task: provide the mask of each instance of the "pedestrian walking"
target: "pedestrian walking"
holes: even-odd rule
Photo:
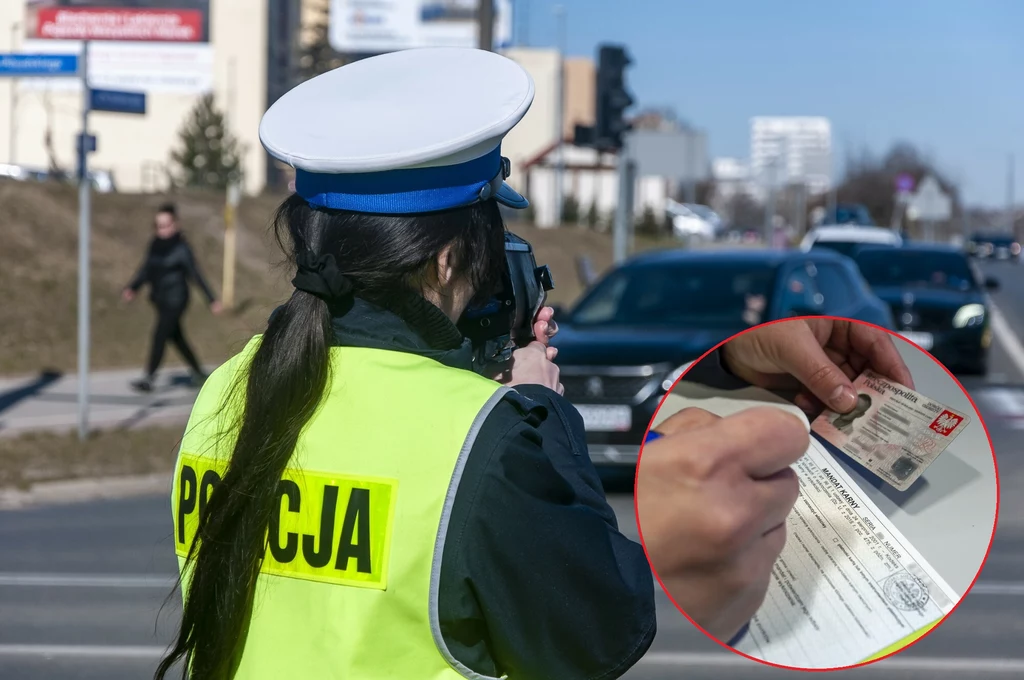
[[[208,300],[215,315],[221,312],[221,306],[198,266],[192,250],[179,228],[176,207],[168,202],[158,209],[154,218],[154,235],[141,266],[121,295],[126,302],[131,302],[142,287],[148,284],[150,288],[150,300],[157,314],[149,356],[143,379],[132,382],[133,389],[144,392],[152,391],[157,372],[162,362],[166,344],[171,341],[189,367],[193,385],[200,386],[207,377],[184,334],[182,319],[188,307],[190,295],[190,281],[198,285]]]

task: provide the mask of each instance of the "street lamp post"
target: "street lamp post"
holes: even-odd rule
[[[556,123],[556,138],[555,199],[556,219],[560,224],[564,215],[564,182],[565,160],[564,151],[565,129],[565,98],[566,94],[565,73],[566,26],[566,12],[564,6],[558,4],[554,9],[558,25],[559,39],[559,52],[557,82]]]
[[[494,0],[480,0],[478,12],[479,20],[479,48],[483,50],[494,51],[493,39],[494,17]]]

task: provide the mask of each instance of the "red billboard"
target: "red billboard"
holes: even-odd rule
[[[84,40],[127,42],[190,43],[205,43],[209,41],[209,0],[26,0],[26,37],[30,39],[61,40],[77,41]]]
[[[48,7],[39,9],[34,37],[44,39],[73,40],[96,40],[170,42],[202,42],[204,17],[201,11],[192,10],[128,9],[100,8],[75,8],[71,9]]]
[[[213,84],[214,53],[210,41],[210,0],[25,0],[23,51],[44,54],[79,53],[81,40],[92,41],[89,56],[90,78],[95,88],[193,93],[209,90]],[[56,81],[36,82],[25,78],[24,87],[53,89],[62,85]]]

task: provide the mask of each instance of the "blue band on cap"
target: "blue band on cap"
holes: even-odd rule
[[[371,173],[345,173],[329,174],[313,173],[299,169],[296,172],[296,193],[313,206],[317,207],[358,212],[388,214],[407,214],[431,212],[469,205],[485,198],[481,192],[494,182],[503,180],[506,166],[502,159],[500,146],[485,156],[452,166],[394,170]]]

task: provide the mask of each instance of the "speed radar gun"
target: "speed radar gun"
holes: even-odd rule
[[[547,294],[554,286],[549,267],[537,265],[531,245],[523,239],[509,232],[505,232],[505,264],[500,289],[485,305],[467,310],[457,325],[464,336],[472,340],[474,351],[474,370],[481,374],[491,376],[503,370],[511,359],[513,350],[527,345],[535,339],[533,325],[547,298]]]

